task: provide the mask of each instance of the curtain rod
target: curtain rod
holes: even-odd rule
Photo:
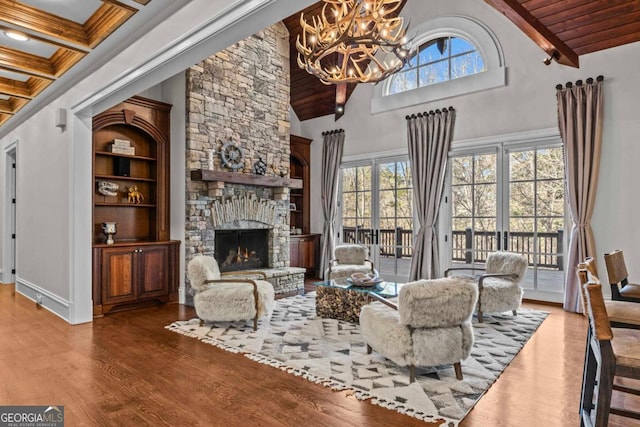
[[[425,117],[430,114],[431,115],[440,114],[441,112],[450,111],[455,111],[454,107],[450,106],[451,107],[446,107],[442,108],[442,110],[438,109],[434,110],[430,110],[429,112],[424,111],[426,112],[416,114],[408,115],[406,116],[406,120],[414,119],[418,117]]]
[[[604,76],[600,75],[596,77],[596,82],[600,82],[604,80]],[[578,79],[575,83],[575,85],[579,87],[583,85],[583,81]],[[588,84],[592,84],[594,80],[592,77],[586,79],[586,83]],[[573,87],[573,86],[572,82],[567,82],[565,86],[569,89]],[[561,90],[563,87],[562,83],[555,86],[557,90]]]
[[[335,130],[328,131],[322,132],[322,134],[323,136],[333,134],[344,132],[344,130],[342,129],[337,129]]]

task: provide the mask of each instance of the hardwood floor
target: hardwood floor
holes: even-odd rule
[[[3,343],[0,349],[0,405],[64,405],[67,426],[131,425],[274,426],[425,426],[430,424],[357,399],[348,392],[336,392],[273,368],[253,362],[241,355],[231,353],[163,329],[173,320],[194,318],[193,308],[171,304],[112,314],[83,325],[72,326],[20,295],[12,295],[13,285],[0,285],[0,333]],[[577,426],[586,322],[582,316],[563,312],[558,307],[526,305],[552,312],[539,330],[461,424],[465,426]],[[612,417],[612,427],[637,425],[629,421]],[[638,407],[637,402],[617,400],[630,407]]]

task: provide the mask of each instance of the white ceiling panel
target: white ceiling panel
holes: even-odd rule
[[[84,23],[101,5],[103,1],[97,0],[22,0],[21,3],[27,4],[50,13],[73,21],[79,23]]]
[[[4,31],[0,31],[0,46],[6,47],[46,58],[48,58],[59,48],[56,46],[32,39],[25,41],[21,41],[15,40],[7,36]]]

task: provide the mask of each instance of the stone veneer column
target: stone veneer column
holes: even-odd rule
[[[266,175],[289,177],[290,148],[289,141],[289,93],[290,87],[289,64],[289,34],[283,23],[277,23],[235,44],[186,70],[187,92],[186,151],[186,262],[198,254],[213,255],[215,232],[211,220],[211,202],[216,198],[250,193],[260,198],[271,200],[277,205],[282,221],[272,228],[270,247],[270,267],[285,267],[289,265],[289,227],[288,196],[284,198],[278,193],[278,189],[239,185],[226,183],[222,190],[214,183],[190,181],[190,170],[201,168],[202,161],[208,160],[210,151],[215,151],[213,170],[224,170],[218,152],[231,139],[243,149],[244,167],[235,173],[253,173],[253,164],[261,158],[267,163]]]

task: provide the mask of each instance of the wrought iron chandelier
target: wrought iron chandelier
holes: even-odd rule
[[[403,18],[397,16],[403,0],[323,0],[322,12],[317,16],[313,16],[309,24],[304,18],[304,13],[300,17],[302,32],[296,39],[299,66],[311,74],[317,76],[324,84],[356,83],[379,82],[402,68],[408,59],[410,50],[406,36],[406,28],[403,28]]]

